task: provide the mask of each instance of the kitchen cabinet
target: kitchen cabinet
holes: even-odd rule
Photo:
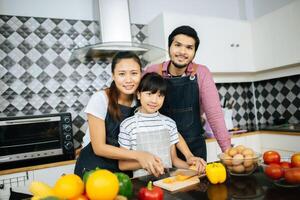
[[[300,1],[293,1],[285,6],[268,14],[261,17],[257,19],[252,22],[253,38],[254,60],[254,64],[257,71],[280,67],[297,63],[300,63],[300,41],[299,37],[300,33]]]
[[[149,38],[149,43],[160,47],[164,49],[168,49],[168,35],[177,27],[183,25],[189,25],[197,30],[200,40],[200,45],[194,60],[198,63],[205,64],[213,72],[253,72],[254,70],[252,40],[252,36],[251,23],[244,21],[219,18],[196,16],[198,15],[186,15],[171,13],[163,13],[148,24]]]
[[[0,175],[0,199],[3,200],[9,199],[10,193],[10,187],[13,191],[17,192],[30,194],[29,190],[29,186],[30,184],[33,180],[40,181],[41,181],[50,185],[50,186],[54,186],[54,185],[56,181],[61,175],[65,174],[69,174],[74,172],[74,168],[75,164],[68,164],[64,165],[59,163],[56,164],[61,166],[56,166],[48,167],[47,163],[44,167],[42,166],[37,166],[42,169],[34,169],[34,166],[28,167],[28,170],[25,171]]]
[[[48,168],[36,170],[33,171],[34,175],[34,180],[41,181],[50,185],[50,186],[54,186],[55,183],[57,179],[61,176],[65,174],[69,174],[74,173],[74,170],[75,164],[69,164],[71,165],[67,165],[61,166]]]
[[[210,142],[206,142],[207,154],[207,162],[213,162],[219,160],[217,156],[216,148],[217,142],[215,141],[208,141]]]
[[[272,134],[261,134],[261,138],[262,152],[264,152],[268,150],[273,150],[278,151],[281,155],[283,157],[287,157],[287,158],[292,154],[300,151],[300,135],[292,135]]]
[[[250,148],[254,150],[255,152],[262,153],[261,138],[260,139],[261,135],[259,134],[255,134],[251,135],[246,135],[245,138],[245,146]]]
[[[10,193],[10,188],[14,191],[22,192],[24,193],[28,192],[28,188],[30,183],[34,178],[33,172],[31,171],[24,171],[26,172],[21,172],[17,173],[2,175],[0,177],[0,199],[3,200],[9,199]]]

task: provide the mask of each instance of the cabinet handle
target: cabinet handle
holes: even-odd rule
[[[236,47],[239,47],[241,45],[237,44],[236,43]]]
[[[234,47],[234,46],[233,42],[231,45],[230,43],[230,47]]]

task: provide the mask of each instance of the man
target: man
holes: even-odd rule
[[[203,135],[204,132],[201,120],[201,115],[204,112],[216,138],[220,147],[224,151],[229,148],[231,144],[230,137],[226,128],[217,90],[211,74],[206,66],[198,64],[192,62],[194,58],[200,42],[196,31],[189,26],[180,26],[171,33],[168,38],[168,49],[170,60],[159,64],[150,66],[146,68],[145,73],[150,72],[156,72],[162,75],[168,82],[168,88],[164,104],[161,110],[162,113],[172,118],[176,123],[179,131],[186,141],[193,154],[206,160],[207,155],[206,148],[206,144]]]

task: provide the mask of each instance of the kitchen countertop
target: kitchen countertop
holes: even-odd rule
[[[32,166],[19,168],[9,169],[4,170],[0,170],[0,175],[11,174],[21,172],[29,171],[54,167],[62,166],[66,165],[75,164],[76,160],[68,160],[70,161],[65,161],[52,163],[39,165]],[[291,132],[279,131],[275,131],[267,130],[269,131],[261,130],[259,131],[253,131],[245,133],[238,134],[232,135],[232,138],[248,136],[248,135],[265,134],[270,134],[289,135],[300,136],[300,131],[298,132]],[[205,140],[207,141],[205,142],[213,142],[217,140],[214,138],[209,138]]]
[[[201,179],[199,184],[195,185],[173,194],[167,191],[164,191],[164,200],[171,200],[175,199],[179,200],[214,199],[218,200],[227,199],[255,199],[274,200],[281,199],[290,200],[299,199],[300,193],[300,187],[294,188],[289,188],[281,187],[276,185],[263,174],[262,168],[258,168],[255,173],[249,176],[237,177],[231,176],[227,179],[225,183],[221,184],[215,185],[210,184],[206,178]],[[134,191],[134,198],[131,200],[136,200],[137,198],[138,190],[146,185],[148,181],[154,177],[149,177],[151,178],[133,179]]]
[[[295,132],[299,132],[300,134],[300,125],[299,123],[297,124],[289,124],[273,125],[261,125],[259,126],[259,130],[269,130],[278,131]]]

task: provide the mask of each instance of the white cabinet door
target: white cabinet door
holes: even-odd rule
[[[299,37],[300,33],[300,1],[293,1],[285,6],[268,14],[261,17],[257,19],[252,22],[253,34],[254,63],[257,71],[280,67],[300,62],[300,41]]]
[[[242,145],[246,146],[246,136],[240,136],[236,137],[232,137],[231,139],[231,143],[233,146]]]
[[[58,178],[64,174],[69,174],[74,173],[74,169],[75,165],[73,164],[69,165],[67,165],[55,167],[49,168],[44,169],[34,170],[34,180],[41,181],[50,185],[50,186],[54,186],[55,183]]]
[[[208,18],[204,20],[203,25],[199,24],[195,27],[197,31],[201,40],[199,50],[195,58],[195,62],[206,64],[212,72],[250,72],[254,70],[252,47],[251,25],[247,22],[243,21],[233,20],[217,18]]]
[[[250,148],[254,150],[256,152],[261,153],[262,151],[260,134],[257,134],[253,135],[249,135],[245,136],[245,140],[246,140],[245,146]]]
[[[29,187],[29,185],[33,179],[33,172],[31,171],[27,171],[29,172],[23,172],[11,174],[3,175],[0,176],[0,184],[3,184],[3,189],[0,189],[0,199],[3,200],[8,200],[10,195],[10,188],[12,188],[12,190],[17,192],[26,193],[30,194],[28,189]]]
[[[207,152],[207,162],[212,162],[217,161],[219,160],[217,156],[216,147],[217,144],[216,141],[209,141],[211,142],[206,142]]]
[[[284,157],[288,157],[292,154],[300,151],[300,136],[288,135],[266,134],[262,134],[261,137],[262,153],[268,150],[273,150],[277,151]]]
[[[148,24],[149,38],[149,43],[168,50],[168,35],[177,27],[183,25],[189,25],[197,31],[200,39],[200,45],[195,58],[195,62],[207,65],[212,72],[246,72],[254,70],[252,47],[252,37],[251,24],[245,21],[233,20],[220,18],[204,17],[193,15],[186,15],[170,13],[163,13]]]

